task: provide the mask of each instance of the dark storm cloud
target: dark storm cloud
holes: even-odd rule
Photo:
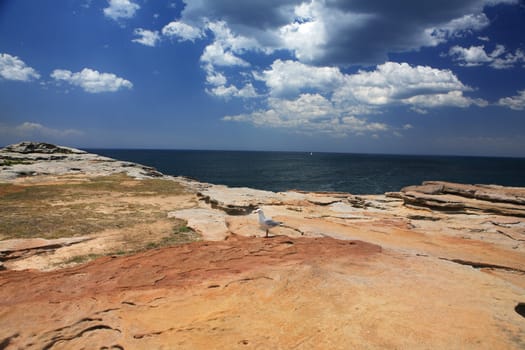
[[[184,18],[191,21],[195,21],[205,17],[212,20],[224,20],[231,25],[238,25],[260,29],[276,28],[289,22],[289,16],[293,11],[293,6],[303,2],[300,0],[251,0],[247,1],[231,0],[198,0],[188,2],[184,11]]]
[[[263,45],[295,51],[297,58],[303,61],[316,64],[343,65],[359,64],[370,65],[386,61],[388,52],[400,52],[413,50],[426,46],[434,46],[463,31],[481,29],[484,25],[488,25],[488,20],[482,13],[484,6],[500,3],[514,3],[514,0],[451,0],[431,1],[409,0],[396,1],[386,0],[377,1],[363,0],[330,0],[313,2],[296,0],[255,0],[249,1],[227,0],[200,0],[189,2],[183,13],[183,21],[196,22],[205,18],[212,21],[224,20],[237,34],[254,37]],[[323,36],[316,37],[315,51],[310,54],[297,54],[301,47],[286,47],[283,42],[290,43],[290,40],[283,40],[281,28],[292,23],[298,24],[302,21],[322,21]],[[309,18],[299,18],[293,9],[299,4],[312,8],[313,13]],[[270,34],[274,34],[272,43]],[[314,32],[312,38],[319,34]]]
[[[352,1],[336,0],[328,0],[326,6],[328,10],[332,9],[346,13],[363,14],[368,15],[369,19],[360,26],[356,26],[351,23],[338,23],[330,27],[328,39],[324,47],[325,55],[316,63],[346,64],[350,63],[369,64],[375,64],[387,60],[387,52],[399,52],[416,49],[423,46],[432,46],[452,35],[454,30],[468,30],[474,23],[464,23],[466,28],[461,28],[461,19],[466,22],[470,19],[470,22],[483,21],[484,17],[482,12],[485,1],[471,0],[416,1],[412,0],[396,1],[376,1],[356,0]],[[452,20],[456,20],[456,27],[449,25]],[[433,34],[432,28],[436,30]]]
[[[325,5],[329,8],[335,8],[347,12],[378,14],[386,16],[394,16],[400,20],[404,20],[428,22],[436,21],[441,22],[462,16],[467,12],[478,11],[482,8],[484,1],[476,0],[448,0],[432,1],[410,0],[401,0],[393,1],[385,0],[381,1],[359,0],[327,0]]]

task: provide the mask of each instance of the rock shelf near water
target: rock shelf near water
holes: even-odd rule
[[[128,162],[120,161],[98,155],[87,153],[81,150],[44,143],[30,142],[24,142],[17,144],[8,146],[0,151],[0,182],[11,181],[21,177],[27,177],[49,175],[49,176],[79,174],[90,176],[103,176],[122,172],[137,178],[159,177],[164,176],[153,168]]]
[[[493,185],[470,185],[442,182],[429,181],[420,186],[411,186],[403,188],[400,193],[391,193],[390,196],[403,199],[404,204],[451,212],[466,213],[480,212],[493,213],[503,215],[525,217],[525,189],[499,186]]]
[[[203,183],[190,179],[163,175],[151,168],[49,144],[23,143],[0,150],[0,199],[3,203],[0,220],[15,220],[28,236],[32,231],[20,223],[20,216],[27,218],[44,237],[15,238],[0,231],[0,341],[0,349],[56,349],[83,348],[106,349],[175,348],[182,349],[291,349],[403,348],[520,349],[525,347],[525,320],[522,309],[525,302],[525,189],[488,185],[466,185],[432,181],[383,195],[355,195],[344,193],[273,192]],[[255,207],[284,224],[271,230],[270,239],[258,225]],[[79,230],[68,237],[52,238],[60,231],[57,222]],[[41,199],[33,201],[18,194],[33,189]],[[47,188],[60,189],[62,194],[45,197]],[[73,210],[82,210],[85,220],[70,217]],[[100,185],[92,179],[106,177]],[[199,236],[199,241],[181,238]]]

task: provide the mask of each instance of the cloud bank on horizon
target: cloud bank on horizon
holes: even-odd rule
[[[235,101],[242,106],[220,116],[224,124],[239,123],[260,128],[273,128],[306,135],[324,135],[338,138],[367,135],[377,139],[381,135],[401,136],[418,125],[378,117],[397,111],[419,114],[421,118],[435,110],[449,109],[481,111],[488,108],[519,112],[525,111],[525,83],[508,95],[485,94],[478,86],[465,82],[457,72],[478,69],[495,72],[525,69],[525,55],[522,41],[505,43],[480,34],[493,24],[486,12],[499,6],[514,6],[523,10],[520,0],[369,1],[359,0],[263,0],[243,1],[221,0],[195,0],[169,4],[179,8],[178,17],[161,23],[158,12],[154,14],[155,21],[134,27],[132,20],[146,10],[148,2],[136,0],[110,0],[104,3],[99,15],[117,24],[120,31],[129,32],[129,42],[149,50],[182,46],[198,51],[198,62],[203,78],[199,84],[209,97],[228,103]],[[4,52],[0,54],[0,79],[31,83],[39,81],[48,86],[78,88],[89,94],[115,93],[135,89],[141,82],[120,73],[104,72],[87,62],[82,68],[56,67],[48,73],[31,59]],[[439,48],[439,57],[418,62],[402,60],[409,53],[416,53]],[[439,58],[448,64],[435,64]],[[87,7],[96,6],[91,2],[86,2]]]

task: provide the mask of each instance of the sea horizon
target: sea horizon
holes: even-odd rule
[[[473,158],[520,159],[525,159],[525,156],[499,155],[483,155],[467,154],[463,155],[459,154],[446,154],[408,153],[395,153],[373,152],[354,152],[332,151],[321,151],[279,150],[244,149],[213,149],[181,148],[159,148],[155,147],[151,148],[145,147],[82,147],[66,146],[93,153],[93,152],[98,150],[105,151],[105,150],[112,151],[177,151],[200,152],[250,152],[271,153],[275,153],[324,154],[336,154],[362,156],[386,156],[419,157],[446,157],[469,158]]]
[[[167,175],[189,177],[205,182],[226,185],[232,187],[247,187],[278,192],[289,190],[348,192],[354,194],[379,194],[398,191],[407,186],[420,184],[425,181],[444,181],[468,184],[488,184],[517,187],[525,187],[525,158],[430,155],[362,154],[327,152],[281,151],[215,150],[161,149],[87,148],[83,150],[124,161],[128,161],[153,167]]]

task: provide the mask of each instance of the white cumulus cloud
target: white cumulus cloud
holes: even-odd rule
[[[200,58],[206,68],[220,66],[237,66],[246,67],[250,66],[250,63],[238,56],[250,50],[256,51],[260,49],[258,42],[254,39],[239,35],[235,35],[230,29],[225,22],[221,21],[216,22],[208,22],[206,25],[213,35],[213,39],[212,43],[206,46]]]
[[[296,99],[286,99],[274,97],[268,99],[267,104],[267,108],[248,113],[230,116],[225,116],[222,120],[233,122],[247,122],[260,127],[283,128],[302,133],[321,133],[337,137],[346,136],[350,134],[357,134],[381,132],[387,132],[390,128],[387,124],[375,122],[370,122],[365,119],[350,115],[339,109],[329,100],[319,94],[307,94],[300,94]]]
[[[209,71],[206,77],[206,83],[213,86],[219,86],[227,84],[227,80],[223,73],[213,71]]]
[[[294,21],[279,28],[278,35],[282,41],[282,46],[293,52],[298,60],[305,62],[310,62],[314,61],[323,55],[323,49],[322,47],[327,40],[327,34],[325,19],[322,13],[323,9],[321,3],[313,1],[309,3],[302,3],[294,8],[295,17]]]
[[[162,35],[170,37],[177,37],[181,41],[194,41],[203,37],[204,35],[202,31],[198,28],[182,22],[178,21],[174,21],[169,23],[162,28]]]
[[[272,95],[278,95],[295,94],[306,89],[314,89],[324,91],[328,91],[333,89],[342,83],[345,78],[338,68],[334,67],[317,67],[309,65],[296,61],[288,60],[284,61],[277,59],[272,64],[269,69],[262,72],[262,74],[256,74],[258,79],[263,80],[270,90]]]
[[[25,82],[40,78],[40,74],[34,69],[26,65],[22,60],[15,56],[10,55],[6,53],[0,53],[0,77],[7,80],[23,81]]]
[[[269,91],[269,96],[265,102],[267,106],[254,112],[225,117],[225,121],[247,122],[260,126],[291,128],[306,132],[318,131],[336,136],[343,134],[392,131],[395,135],[408,128],[396,129],[386,124],[369,122],[361,115],[380,114],[380,107],[407,106],[419,113],[426,113],[426,109],[442,107],[453,107],[464,108],[474,105],[484,108],[488,103],[481,99],[471,98],[463,94],[473,89],[462,83],[454,73],[445,69],[438,69],[426,66],[412,66],[406,63],[387,62],[370,71],[359,71],[353,74],[345,74],[335,67],[316,67],[292,60],[285,61],[275,60],[268,70],[255,74],[255,78],[265,83]]]
[[[246,67],[250,65],[249,63],[241,58],[236,56],[232,51],[227,49],[218,42],[216,41],[211,44],[205,47],[204,51],[200,59],[204,64],[215,66],[242,66]]]
[[[341,106],[353,103],[361,103],[366,105],[375,106],[405,104],[416,106],[435,107],[446,106],[467,107],[469,99],[463,97],[463,92],[472,89],[463,84],[450,70],[443,70],[425,66],[412,66],[406,63],[387,62],[380,65],[373,71],[359,71],[358,73],[345,76],[345,83],[334,92],[333,100]]]
[[[267,53],[271,53],[271,49],[266,49],[262,47],[256,39],[252,37],[234,33],[231,29],[226,22],[222,21],[210,22],[212,21],[206,23],[206,27],[212,32],[214,37],[214,41],[218,43],[222,46],[235,53],[242,53],[251,50],[255,51],[262,50],[260,51],[268,50]]]
[[[479,31],[487,27],[490,23],[488,17],[483,13],[476,13],[472,14],[468,14],[458,18],[456,18],[438,27],[432,28],[427,28],[424,32],[427,36],[427,46],[434,46],[447,41],[451,38],[465,36],[463,35],[469,34],[475,31]]]
[[[206,84],[210,86],[206,90],[208,94],[228,99],[232,97],[245,98],[253,98],[259,96],[251,82],[245,83],[242,88],[227,83],[228,79],[222,70],[233,67],[242,69],[237,72],[238,78],[246,80],[243,74],[248,75],[241,70],[250,67],[250,63],[239,56],[251,50],[259,50],[259,45],[255,40],[242,36],[233,34],[229,27],[222,21],[216,22],[207,22],[205,26],[213,38],[212,42],[205,47],[200,59],[202,66],[206,73]]]
[[[401,100],[402,103],[410,105],[414,107],[414,110],[425,115],[426,110],[420,108],[433,108],[446,106],[451,107],[467,108],[472,105],[480,107],[486,107],[489,103],[482,99],[475,99],[464,96],[462,92],[458,90],[442,93],[426,95],[419,95]]]
[[[511,109],[519,111],[525,110],[525,90],[521,90],[520,92],[519,90],[517,95],[511,97],[507,97],[499,99],[498,104],[498,105],[510,108]]]
[[[134,17],[136,12],[140,7],[139,5],[129,0],[108,0],[109,6],[103,9],[104,14],[105,16],[117,21],[121,19],[128,19]]]
[[[206,90],[210,94],[219,97],[223,98],[228,99],[232,97],[245,98],[253,98],[258,96],[257,92],[251,83],[248,83],[240,89],[233,85],[222,84]]]
[[[102,73],[85,67],[82,71],[74,73],[68,70],[57,69],[52,72],[51,77],[57,81],[64,81],[72,85],[81,87],[85,91],[91,93],[114,92],[124,88],[130,89],[134,86],[131,82],[112,73]]]
[[[302,120],[313,120],[321,118],[328,118],[335,117],[338,113],[331,102],[327,99],[319,94],[302,94],[296,99],[292,100],[277,98],[270,98],[268,102],[270,108],[279,112],[282,117],[287,120],[301,119]]]
[[[468,49],[457,45],[450,48],[448,54],[455,61],[461,66],[471,67],[485,65],[489,66],[496,69],[506,69],[511,68],[520,63],[525,63],[525,53],[518,48],[514,53],[508,52],[504,46],[498,44],[491,52],[487,52],[484,45],[476,46],[470,46]]]
[[[455,61],[458,61],[460,65],[465,66],[478,66],[492,61],[492,59],[485,51],[483,45],[479,46],[472,46],[469,48],[464,48],[456,45],[449,49],[449,56],[453,57]]]
[[[136,28],[134,31],[134,35],[139,36],[131,41],[135,42],[146,46],[155,47],[158,42],[159,42],[160,38],[159,32],[157,31],[152,31],[141,28]]]

